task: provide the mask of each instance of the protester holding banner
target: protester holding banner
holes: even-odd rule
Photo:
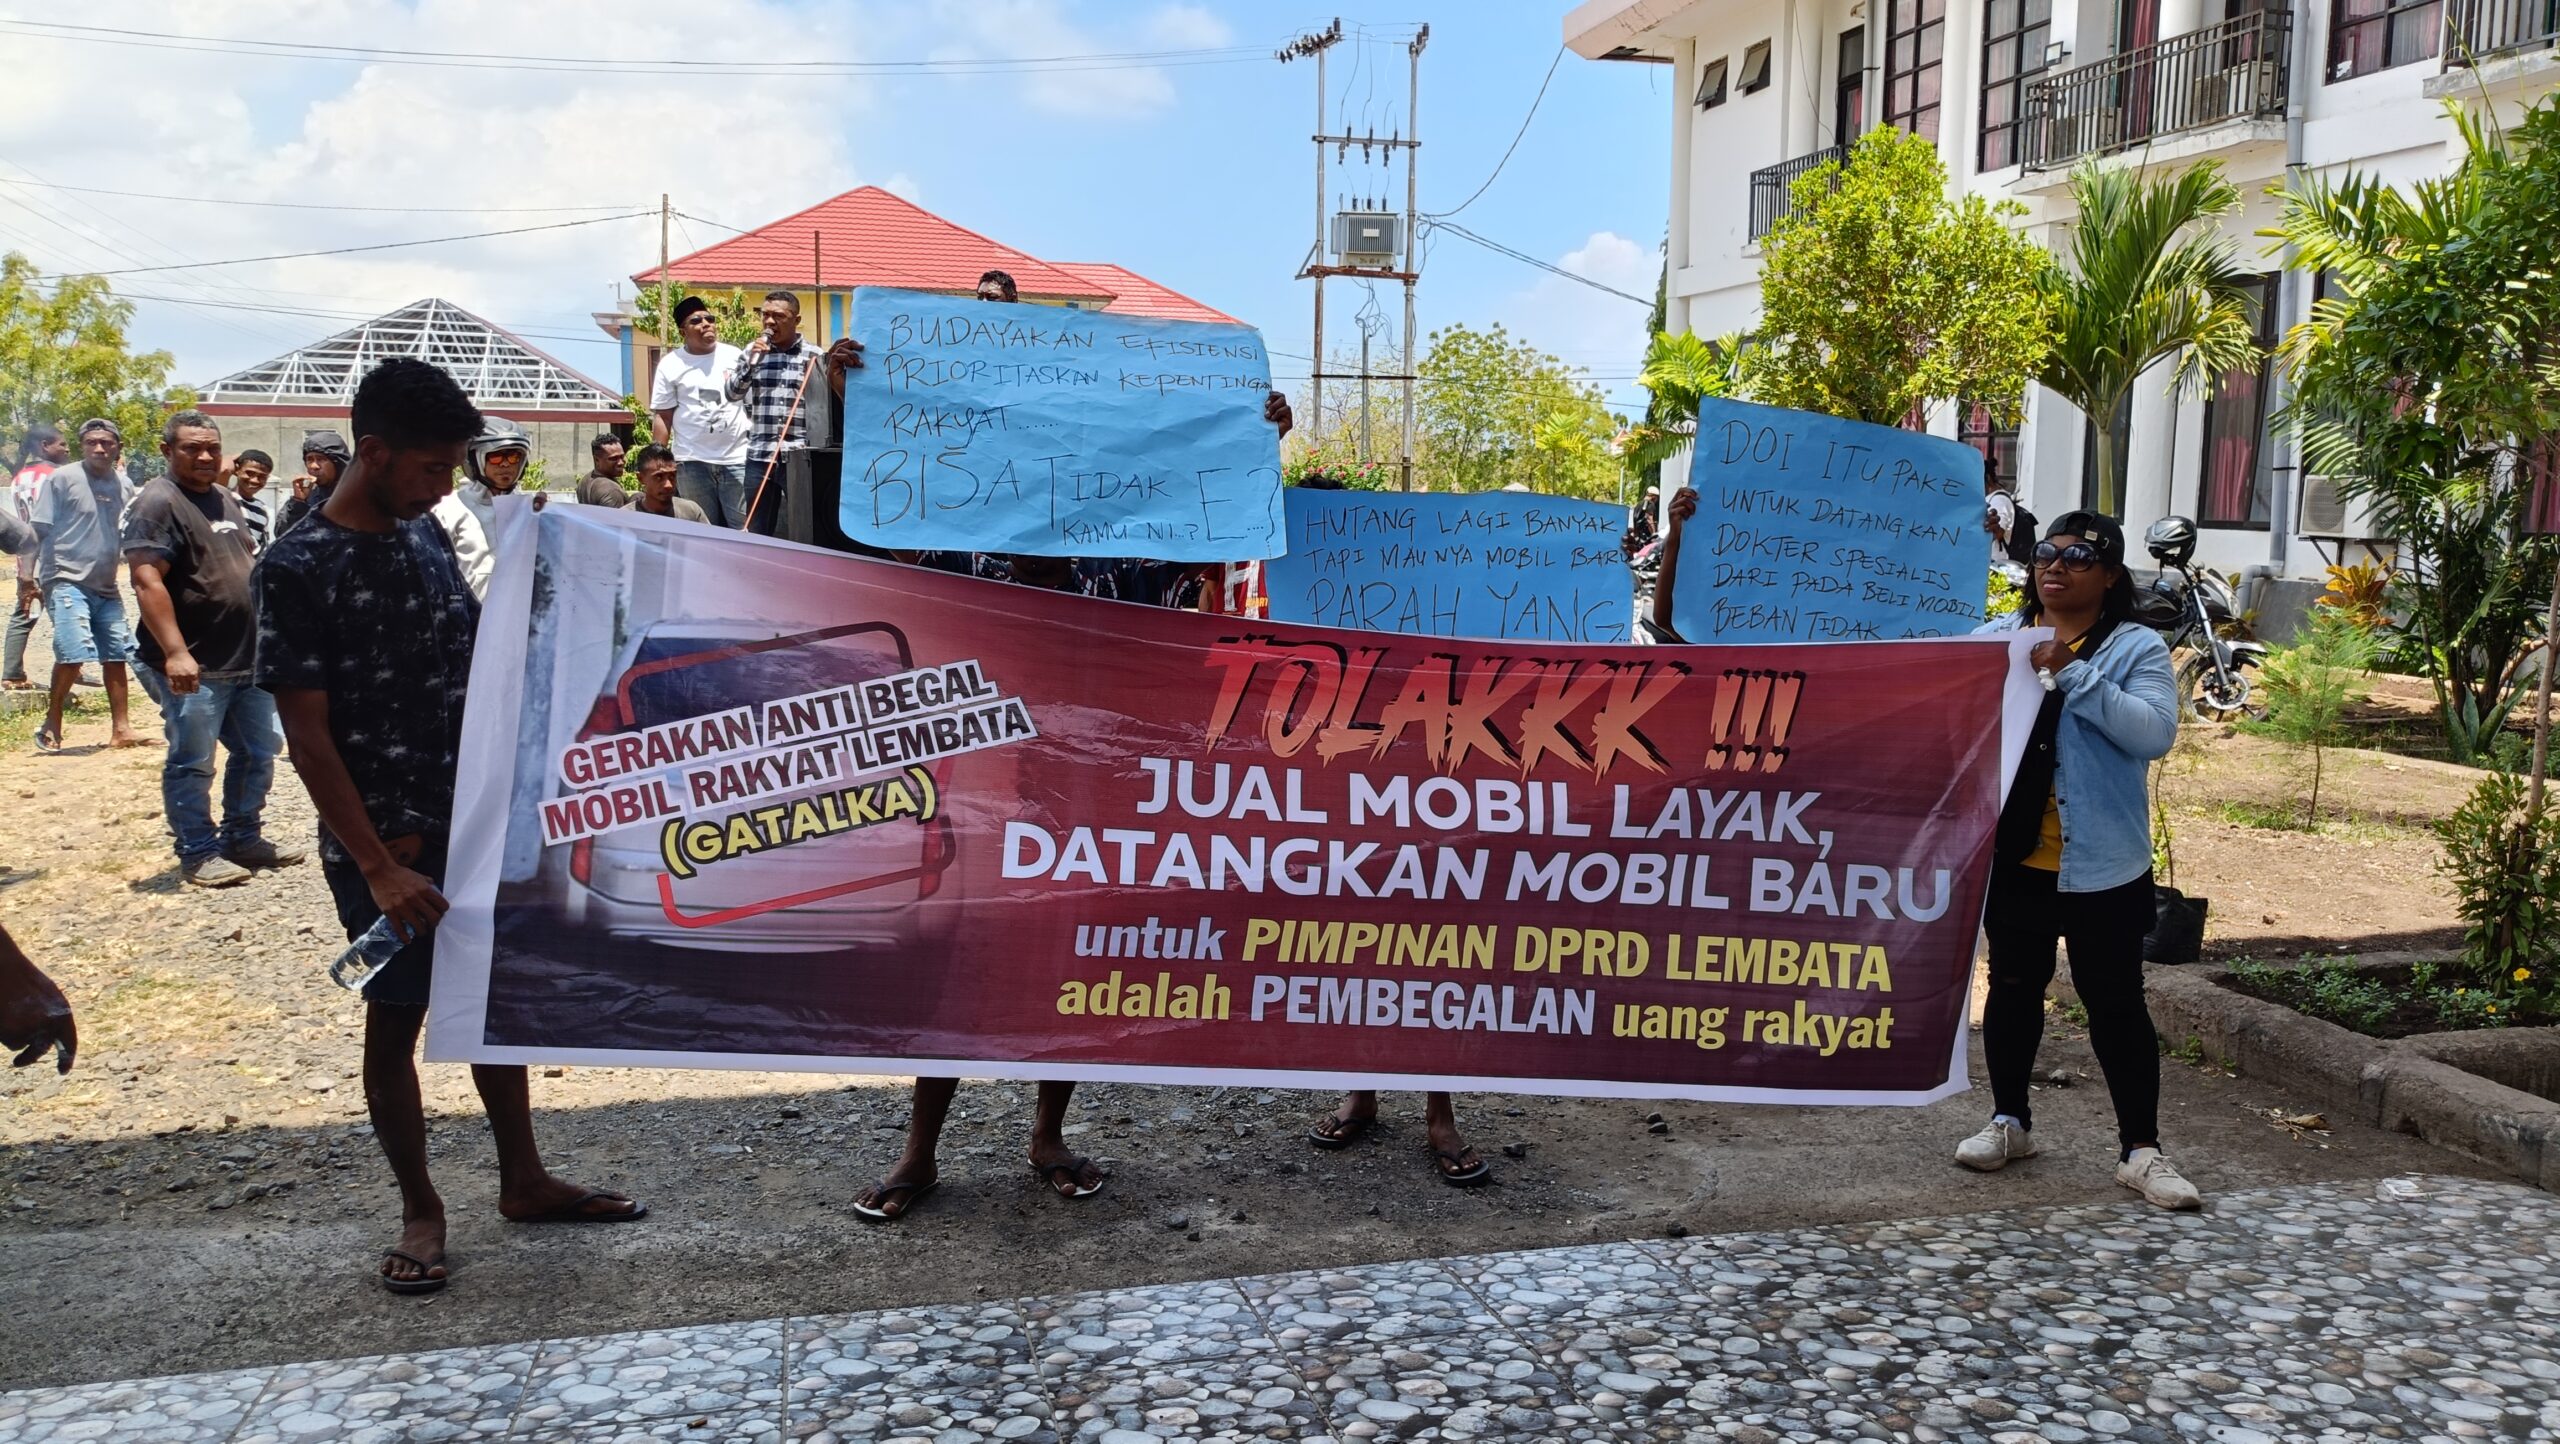
[[[2028,655],[2046,696],[1999,821],[1985,918],[1990,977],[1981,1035],[1996,1115],[1956,1153],[1963,1165],[1987,1172],[2033,1154],[2030,1084],[2059,943],[2069,947],[2074,986],[2088,1013],[2090,1040],[2111,1094],[2120,1134],[2119,1182],[2163,1208],[2197,1209],[2201,1196],[2166,1158],[2158,1142],[2158,1040],[2144,998],[2141,947],[2154,915],[2147,771],[2176,740],[2177,696],[2167,647],[2156,633],[2132,620],[2135,600],[2120,524],[2097,512],[2075,511],[2058,518],[2033,552],[2032,583],[2017,615],[1985,625],[1985,632],[2040,625],[2055,632]]]
[[[352,402],[356,458],[323,505],[275,543],[258,567],[257,683],[275,696],[296,766],[320,816],[323,869],[348,938],[357,940],[386,917],[406,943],[367,983],[363,1075],[371,1121],[401,1189],[404,1228],[378,1269],[392,1293],[432,1293],[446,1284],[444,1206],[429,1176],[425,1117],[413,1055],[428,1005],[434,927],[449,905],[441,892],[478,608],[445,533],[431,517],[483,423],[481,415],[449,374],[422,359],[392,358],[365,375]],[[628,1198],[567,1183],[546,1173],[534,1141],[524,1067],[475,1065],[474,1079],[493,1129],[500,1170],[499,1211],[517,1222],[616,1222],[639,1218],[646,1210]]]
[[[435,505],[433,516],[447,533],[475,601],[484,599],[495,562],[490,526],[496,497],[514,493],[530,463],[531,439],[512,421],[490,418],[465,452],[465,479]]]

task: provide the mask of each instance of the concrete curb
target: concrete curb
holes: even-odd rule
[[[2560,1193],[2560,1104],[2466,1071],[2429,1054],[2441,1049],[2428,1042],[2371,1038],[2227,988],[2228,971],[2208,965],[2152,966],[2144,969],[2150,1012],[2166,1046],[2174,1050],[2193,1040],[2206,1055],[2245,1075],[2277,1081],[2334,1111],[2489,1164],[2546,1191]],[[2429,955],[2376,953],[2359,960],[2367,966],[2404,965]],[[2056,997],[2077,1001],[2066,981],[2056,980]]]

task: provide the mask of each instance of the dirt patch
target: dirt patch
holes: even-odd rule
[[[2160,779],[2174,834],[2178,887],[2211,900],[2205,950],[2210,958],[2272,958],[2362,951],[2452,948],[2460,939],[2452,889],[2436,867],[2442,852],[2431,828],[2458,807],[2484,774],[2473,768],[2361,749],[2333,749],[2325,760],[2319,826],[2301,829],[2306,784],[2299,760],[2282,745],[2224,728],[2190,728]]]
[[[2037,1103],[2043,1157],[1992,1179],[1955,1168],[1950,1151],[1988,1106],[1979,1092],[1920,1110],[1753,1108],[1468,1095],[1460,1119],[1496,1168],[1497,1187],[1467,1194],[1432,1181],[1413,1095],[1389,1095],[1385,1128],[1343,1155],[1311,1151],[1303,1132],[1332,1099],[1293,1091],[1090,1086],[1079,1090],[1073,1139],[1116,1171],[1104,1194],[1074,1205],[1045,1195],[1024,1162],[1031,1089],[992,1082],[964,1087],[946,1140],[943,1188],[900,1225],[866,1228],[845,1205],[895,1157],[906,1112],[903,1080],[593,1068],[537,1070],[537,1124],[557,1170],[648,1198],[654,1216],[634,1228],[546,1230],[507,1226],[494,1216],[494,1162],[465,1068],[424,1068],[438,1176],[453,1215],[454,1288],[433,1300],[392,1300],[370,1281],[373,1259],[395,1232],[396,1200],[366,1127],[357,1076],[360,1005],[324,977],[342,939],[314,863],[214,893],[182,887],[157,812],[157,752],[0,753],[0,919],[64,985],[83,1015],[81,1066],[0,1076],[0,1310],[12,1321],[0,1388],[672,1324],[1179,1280],[1666,1233],[1748,1230],[2067,1201],[2116,1200],[2112,1118],[2084,1039],[2057,1025],[2044,1065],[2061,1076]],[[2433,843],[2406,827],[2284,835],[2187,821],[2181,870],[2216,900],[2216,948],[2267,949],[2278,938],[2352,948],[2366,931],[2440,927],[2449,915],[2427,872]],[[2207,1190],[2407,1171],[2478,1171],[2409,1139],[2345,1125],[2325,1134],[2283,1125],[2306,1107],[2269,1083],[2178,1064],[2165,1069],[2164,1123],[2173,1152]],[[2396,815],[2431,816],[2463,791],[2457,779],[2383,758],[2352,778]],[[2211,740],[2193,780],[2201,800],[2256,787],[2276,760],[2263,743]],[[286,772],[269,816],[276,836],[309,839],[313,814]],[[74,727],[73,742],[103,740],[103,720]]]

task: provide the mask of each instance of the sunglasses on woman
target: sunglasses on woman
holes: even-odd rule
[[[2034,568],[2041,570],[2059,563],[2068,571],[2076,573],[2089,571],[2099,563],[2100,557],[2096,549],[2086,542],[2075,542],[2067,546],[2059,546],[2049,541],[2037,543],[2032,553]]]

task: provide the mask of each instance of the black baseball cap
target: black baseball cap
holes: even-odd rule
[[[2125,556],[2125,537],[2120,523],[2104,513],[2088,510],[2075,510],[2060,515],[2046,528],[2045,539],[2068,535],[2081,537],[2097,551],[2101,561],[2122,566]]]

